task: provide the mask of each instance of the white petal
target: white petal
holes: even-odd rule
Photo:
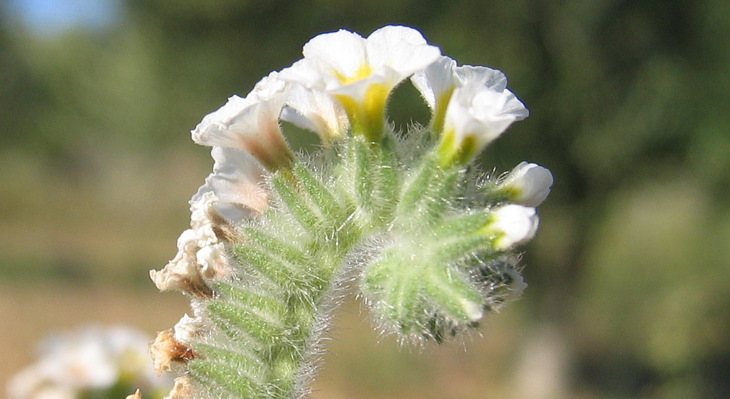
[[[281,95],[286,94],[289,88],[289,83],[279,77],[279,72],[272,72],[257,83],[247,97],[251,101],[265,102],[276,98]]]
[[[200,187],[191,202],[199,201],[209,192],[213,192],[217,200],[213,205],[217,212],[229,220],[235,222],[250,218],[263,212],[268,206],[268,193],[263,187],[263,182],[266,172],[260,164],[248,153],[232,148],[214,147],[210,153],[215,161],[213,171],[206,179],[204,185]]]
[[[242,98],[234,95],[228,99],[227,103],[215,111],[205,116],[202,120],[191,133],[193,139],[197,144],[209,146],[220,146],[245,149],[245,146],[241,142],[241,135],[245,135],[256,130],[257,122],[257,109],[254,107],[257,102]]]
[[[475,66],[466,65],[455,68],[455,72],[461,86],[471,83],[478,83],[488,87],[496,91],[504,91],[507,86],[507,78],[501,71],[483,66]]]
[[[190,201],[191,219],[190,225],[192,229],[183,233],[178,241],[178,249],[182,245],[186,245],[192,247],[200,247],[218,242],[214,229],[214,222],[211,217],[211,211],[218,200],[214,192],[211,191],[202,193],[199,190],[200,195],[196,193]],[[180,240],[185,240],[187,236],[193,234],[189,244]]]
[[[494,131],[496,135],[501,134],[512,122],[524,119],[530,114],[522,103],[517,99],[513,93],[507,90],[501,92],[490,89],[479,90],[474,96],[472,102],[472,113],[476,119],[482,121],[489,129]]]
[[[367,38],[367,46],[369,62],[376,69],[381,66],[387,66],[397,73],[394,84],[433,63],[440,55],[440,51],[437,47],[428,45],[422,34],[415,29],[403,26],[386,26],[375,31]]]
[[[392,70],[388,68],[382,68],[378,74],[372,74],[366,78],[361,79],[345,85],[332,86],[327,92],[336,95],[344,95],[352,98],[359,102],[363,102],[367,98],[368,90],[375,84],[383,85],[391,89],[395,86],[393,76]]]
[[[316,36],[304,45],[303,52],[305,58],[312,60],[326,73],[332,75],[339,74],[345,77],[350,77],[356,75],[359,71],[361,67],[367,63],[366,44],[365,39],[355,33],[344,30],[340,30],[337,32],[327,33]]]
[[[318,90],[325,90],[325,84],[322,69],[313,60],[304,58],[298,61],[289,67],[282,70],[279,74],[280,78],[303,86],[307,88]]]
[[[290,161],[290,151],[278,124],[278,119],[285,102],[289,86],[287,82],[279,78],[278,73],[273,73],[261,80],[247,98],[231,97],[226,104],[217,110],[205,116],[191,133],[193,140],[200,145],[234,148],[249,152],[257,159],[268,168],[275,169]]]
[[[183,232],[178,240],[178,252],[174,258],[160,271],[154,270],[150,271],[150,276],[158,289],[162,291],[167,291],[176,290],[186,292],[195,293],[206,292],[208,289],[200,274],[200,269],[197,263],[198,238],[194,230],[190,229]]]
[[[312,131],[316,133],[326,141],[343,135],[349,127],[349,122],[345,111],[340,104],[329,95],[323,92],[307,89],[302,86],[296,85],[290,92],[287,101],[287,105],[282,112],[281,119],[292,123],[298,126]]]
[[[425,70],[417,72],[411,77],[411,81],[421,94],[431,109],[436,108],[436,102],[447,92],[454,88],[457,83],[455,72],[456,62],[452,59],[443,55],[436,61],[429,65]]]
[[[454,130],[458,141],[462,141],[468,137],[474,137],[483,146],[494,140],[510,126],[514,121],[523,119],[528,116],[528,111],[520,101],[509,91],[496,91],[477,83],[471,83],[455,90],[446,113],[445,130]]]
[[[214,279],[218,280],[231,275],[233,271],[228,261],[227,249],[224,243],[215,244],[206,246],[198,250],[196,254],[196,260],[200,268],[200,272],[201,276],[207,279]]]

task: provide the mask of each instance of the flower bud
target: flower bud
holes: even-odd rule
[[[507,175],[498,187],[498,192],[505,195],[512,202],[531,207],[535,207],[541,204],[550,192],[551,187],[553,183],[553,177],[550,171],[543,167],[533,163],[521,162]]]
[[[495,248],[499,250],[506,250],[516,246],[527,242],[533,238],[537,229],[539,220],[534,208],[511,204],[500,207],[493,211],[491,223],[485,227],[488,232],[496,235],[494,242]]]

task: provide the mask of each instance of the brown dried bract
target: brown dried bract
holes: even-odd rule
[[[172,329],[159,332],[155,340],[150,346],[150,350],[153,361],[154,367],[158,375],[161,375],[163,371],[171,371],[174,364],[184,364],[195,357],[195,355],[191,348],[174,339],[174,333]]]

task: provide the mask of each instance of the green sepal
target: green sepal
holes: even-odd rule
[[[425,156],[415,174],[407,181],[407,185],[401,196],[396,212],[396,218],[402,223],[410,219],[416,219],[427,224],[437,224],[444,215],[446,211],[450,209],[456,199],[455,194],[462,177],[462,171],[457,169],[447,170],[443,169],[439,166],[437,157]]]
[[[316,237],[323,235],[321,217],[301,196],[296,187],[293,186],[289,180],[280,174],[272,176],[271,182],[273,189],[277,193],[279,198],[287,208],[291,214],[303,228]]]
[[[264,318],[257,314],[251,309],[245,306],[218,301],[212,301],[207,304],[207,309],[211,318],[220,329],[233,339],[238,338],[243,335],[247,335],[255,341],[263,346],[267,346],[280,341],[284,333],[284,326],[280,324],[281,320],[272,320],[268,318]]]
[[[273,282],[282,289],[299,289],[303,286],[310,285],[322,285],[317,282],[318,276],[311,273],[310,268],[304,267],[300,264],[291,264],[283,260],[273,253],[255,247],[242,245],[238,245],[234,247],[234,252],[239,262],[244,268],[249,267],[260,273]]]
[[[232,369],[238,370],[241,375],[247,377],[253,387],[253,382],[260,379],[262,374],[261,361],[253,354],[248,354],[226,349],[221,349],[214,346],[203,343],[199,343],[194,347],[197,357],[189,361],[192,363],[207,362],[211,362],[227,366]]]
[[[281,300],[274,298],[268,295],[276,295],[276,293],[267,292],[268,296],[255,293],[243,288],[236,287],[227,283],[218,282],[213,285],[214,290],[218,296],[218,300],[222,300],[233,303],[244,304],[254,310],[258,313],[272,315],[281,315],[286,314],[286,303]]]
[[[245,241],[241,248],[257,248],[268,255],[271,259],[275,266],[281,267],[280,263],[286,263],[288,269],[302,269],[301,265],[309,266],[312,262],[311,258],[298,248],[291,244],[283,241],[259,230],[260,229],[249,227],[244,227],[242,231]],[[309,267],[304,267],[303,269],[309,269]]]
[[[347,208],[343,206],[344,204],[338,203],[333,194],[301,163],[296,163],[294,167],[293,171],[298,183],[304,190],[318,209],[318,215],[320,219],[320,223],[334,227],[341,223],[345,219],[348,212]]]
[[[208,390],[215,391],[207,393],[209,397],[255,398],[262,398],[269,397],[259,384],[255,383],[253,380],[242,375],[238,369],[232,367],[228,364],[214,362],[214,361],[194,359],[188,363],[188,369],[193,379]]]
[[[354,221],[361,229],[360,234],[366,234],[381,228],[392,220],[393,211],[397,202],[400,182],[397,161],[397,154],[391,132],[383,137],[382,143],[378,144],[369,142],[360,137],[354,137],[347,141],[343,153],[343,166],[337,170],[337,176],[340,181],[340,186],[345,197],[350,199],[355,206]]]

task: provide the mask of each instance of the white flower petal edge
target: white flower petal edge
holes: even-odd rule
[[[252,157],[236,149],[215,146],[211,152],[215,161],[214,170],[190,201],[191,217],[191,229],[185,230],[178,239],[178,253],[161,271],[151,270],[149,275],[160,291],[177,290],[204,297],[210,295],[211,291],[208,285],[208,280],[220,279],[231,274],[230,263],[227,255],[226,238],[218,236],[231,230],[231,224],[256,217],[268,207],[268,194],[261,184],[266,172]]]
[[[189,229],[184,231],[178,239],[178,251],[174,258],[168,262],[164,268],[158,271],[154,270],[150,270],[150,277],[160,291],[171,291],[175,290],[189,293],[194,295],[205,296],[210,295],[210,289],[202,278],[200,267],[197,262],[197,251],[201,248],[198,246],[199,238],[194,229]]]
[[[411,77],[412,83],[419,91],[430,108],[435,111],[441,102],[448,101],[454,89],[469,84],[480,84],[496,91],[505,91],[507,84],[507,78],[501,71],[482,66],[457,66],[456,61],[446,56],[441,56],[437,61],[428,66],[425,70],[417,72]]]
[[[401,26],[387,26],[374,32],[366,39],[355,33],[343,30],[320,35],[310,40],[303,48],[304,59],[297,62],[280,73],[281,78],[315,90],[320,90],[332,95],[341,103],[353,125],[360,125],[363,131],[355,130],[355,134],[363,134],[376,142],[382,134],[384,122],[384,112],[388,96],[394,87],[413,73],[426,67],[440,57],[440,51],[437,47],[429,45],[418,30]]]
[[[321,79],[322,89],[330,90],[343,84],[343,80],[347,80],[357,76],[362,72],[363,66],[369,65],[365,39],[356,33],[345,30],[318,35],[305,44],[303,48],[303,55],[310,64],[306,66],[319,72],[318,78]]]
[[[278,78],[278,73],[273,72],[258,83],[246,98],[242,98],[235,95],[229,98],[227,103],[217,110],[205,116],[191,133],[193,141],[200,145],[236,148],[250,153],[269,170],[274,170],[283,165],[288,164],[292,156],[279,126],[278,119],[287,97],[289,86],[286,82]]]
[[[235,148],[246,149],[245,144],[241,142],[241,136],[254,129],[256,125],[255,117],[256,111],[255,106],[257,102],[234,95],[228,98],[227,102],[217,110],[205,116],[202,120],[191,133],[193,141],[200,145],[213,146],[222,146]]]
[[[465,86],[456,89],[447,111],[445,123],[445,130],[454,129],[458,137],[474,136],[485,145],[503,133],[514,121],[525,119],[530,113],[510,90],[499,91],[479,84],[471,83]]]
[[[367,39],[367,46],[369,61],[374,71],[387,77],[387,82],[394,86],[414,73],[425,68],[436,60],[441,54],[439,48],[428,44],[422,34],[413,28],[402,26],[387,26],[373,32]]]
[[[392,87],[415,72],[424,68],[436,60],[440,53],[439,48],[427,44],[421,33],[412,28],[401,26],[386,26],[375,31],[366,39],[355,33],[344,30],[318,35],[305,44],[303,51],[306,62],[294,64],[289,72],[282,71],[282,75],[287,79],[296,80],[308,87],[320,88],[326,91],[332,91],[359,81],[371,79]],[[300,81],[304,77],[308,77],[307,81]]]
[[[198,337],[205,329],[205,322],[200,316],[192,317],[186,314],[174,325],[174,338],[179,342],[188,345]]]
[[[257,160],[247,153],[234,148],[215,147],[210,151],[214,161],[213,172],[205,179],[205,183],[191,199],[191,211],[193,206],[200,208],[196,204],[205,204],[211,200],[203,198],[209,192],[215,196],[216,200],[210,203],[216,212],[231,222],[236,222],[254,217],[264,212],[268,206],[269,194],[263,185],[267,173]],[[204,216],[209,220],[210,216]]]
[[[425,70],[417,72],[411,77],[411,81],[415,88],[419,91],[429,107],[433,110],[436,109],[438,102],[451,93],[458,83],[458,77],[455,72],[456,62],[452,59],[443,55],[436,61],[428,66]]]
[[[323,92],[305,88],[300,85],[294,85],[291,90],[287,99],[287,105],[281,113],[281,119],[300,127],[317,133],[325,144],[344,136],[349,128],[349,121],[343,106],[331,96]]]
[[[541,204],[549,194],[554,180],[550,171],[542,166],[533,163],[521,162],[509,173],[499,185],[498,190],[507,194],[511,201],[526,206],[535,207]]]

